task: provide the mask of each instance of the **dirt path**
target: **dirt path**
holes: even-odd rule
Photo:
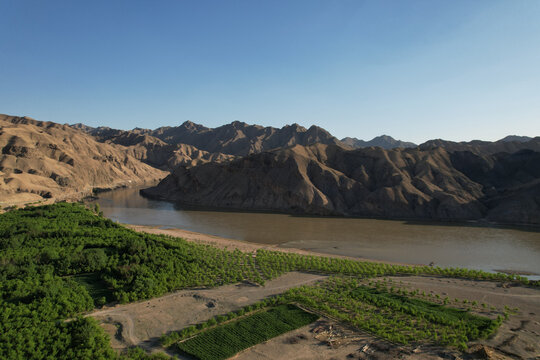
[[[113,340],[113,348],[120,349],[134,345],[138,345],[149,351],[163,350],[159,344],[159,337],[165,333],[181,329],[190,325],[199,323],[215,316],[237,310],[244,306],[257,302],[269,296],[279,294],[293,287],[315,282],[326,278],[326,276],[296,272],[292,272],[267,282],[265,286],[258,286],[243,284],[228,285],[210,289],[183,290],[145,301],[121,305],[93,312],[87,315],[95,318],[100,321]],[[118,328],[122,329],[119,337]],[[107,326],[112,324],[116,326]]]

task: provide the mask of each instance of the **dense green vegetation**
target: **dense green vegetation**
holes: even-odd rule
[[[528,282],[516,276],[461,269],[400,266],[333,258],[260,250],[256,254],[220,249],[207,245],[191,243],[181,239],[135,232],[100,216],[99,209],[92,211],[79,204],[59,204],[15,210],[0,215],[0,358],[21,359],[72,359],[89,357],[106,359],[115,357],[101,328],[92,319],[77,317],[81,314],[107,302],[116,301],[123,303],[158,296],[176,289],[205,286],[210,287],[246,280],[261,284],[286,272],[295,270],[347,275],[363,278],[385,275],[406,274],[425,274],[480,279]],[[362,300],[351,295],[350,300],[373,306]],[[361,325],[365,329],[370,330],[374,325]]]
[[[384,287],[372,287],[361,285],[357,279],[351,278],[333,277],[318,286],[304,286],[287,291],[284,296],[287,301],[299,303],[309,308],[320,311],[330,316],[375,334],[390,341],[405,344],[426,341],[466,348],[466,342],[480,338],[486,338],[498,328],[502,321],[500,316],[495,320],[472,314],[465,310],[449,307],[419,299],[411,298],[398,293],[390,292]]]
[[[290,271],[312,271],[330,274],[339,274],[366,277],[397,275],[429,275],[482,280],[507,281],[513,281],[525,284],[529,284],[529,280],[524,277],[499,273],[489,273],[479,270],[475,270],[460,268],[445,268],[426,266],[411,266],[393,265],[380,263],[356,261],[347,259],[318,256],[309,256],[292,253],[288,253],[261,249],[257,251],[257,264],[265,279],[271,279]]]
[[[227,359],[242,350],[287,332],[298,328],[317,320],[318,316],[304,311],[292,305],[281,305],[271,308],[266,311],[258,312],[229,323],[207,330],[185,341],[178,343],[178,348],[183,352],[202,360],[216,360]]]
[[[177,288],[205,285],[210,286],[247,279],[257,280],[251,255],[221,250],[208,246],[191,244],[181,240],[137,233],[96,215],[81,205],[63,203],[54,205],[17,210],[0,215],[0,345],[0,358],[19,359],[44,359],[115,358],[103,331],[92,319],[82,318],[67,322],[63,320],[93,309],[96,305],[112,299],[125,302],[157,296]]]

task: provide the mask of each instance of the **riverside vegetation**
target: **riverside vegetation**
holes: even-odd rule
[[[275,303],[294,302],[308,306],[317,298],[324,297],[313,309],[338,318],[377,335],[402,343],[421,339],[455,345],[488,334],[501,321],[482,318],[379,290],[375,291],[355,282],[361,278],[401,274],[423,274],[487,280],[511,281],[527,284],[528,280],[515,275],[493,274],[473,270],[402,266],[261,250],[254,254],[225,250],[172,237],[135,232],[98,215],[99,209],[90,210],[79,204],[60,203],[51,205],[14,210],[0,215],[0,344],[0,358],[19,359],[69,359],[90,358],[107,359],[124,358],[143,359],[151,357],[137,348],[119,356],[112,350],[106,335],[94,320],[80,315],[108,302],[124,303],[159,296],[177,289],[206,286],[210,287],[245,281],[261,284],[288,271],[308,271],[343,276],[334,278],[317,286],[293,289],[281,296]],[[378,330],[396,313],[394,328],[399,328],[409,319],[418,319],[414,326],[401,330],[389,330],[388,336]],[[352,314],[359,309],[364,314],[374,307],[381,310],[376,316],[361,318]],[[343,300],[333,299],[333,290],[343,295]],[[151,355],[156,359],[163,355]]]

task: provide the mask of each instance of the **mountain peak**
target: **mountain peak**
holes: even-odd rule
[[[239,121],[240,120],[236,120],[232,122],[228,125],[232,125],[235,128],[244,128],[250,125],[247,124],[247,123]]]
[[[297,123],[293,123],[293,124],[283,126],[282,130],[283,129],[291,129],[298,132],[303,132],[307,131],[307,129]]]
[[[532,138],[527,136],[509,135],[497,141],[500,142],[526,142],[532,140]]]
[[[379,136],[375,137],[369,141],[366,141],[355,138],[347,137],[340,140],[345,144],[354,148],[359,148],[368,147],[372,146],[379,147],[386,149],[401,148],[413,148],[417,146],[417,145],[411,142],[407,142],[395,139],[388,135],[383,134]]]
[[[193,122],[189,120],[186,121],[180,125],[180,128],[189,129],[187,130],[196,131],[206,128],[204,126]]]

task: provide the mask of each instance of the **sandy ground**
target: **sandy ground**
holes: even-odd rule
[[[268,281],[265,286],[258,286],[247,284],[228,285],[210,289],[182,290],[157,298],[146,301],[117,306],[96,311],[88,315],[98,319],[111,337],[113,348],[120,349],[134,345],[138,345],[149,351],[163,350],[158,342],[160,336],[171,331],[180,330],[190,325],[199,323],[218,315],[237,310],[244,306],[254,303],[272,295],[279,294],[290,288],[310,283],[326,278],[326,276],[294,272],[290,272],[274,280]]]
[[[357,261],[364,261],[382,263],[401,265],[413,265],[411,264],[383,261],[357,257],[349,257],[340,255],[321,253],[295,248],[286,248],[271,244],[264,244],[252,243],[244,241],[231,239],[175,228],[168,228],[164,229],[157,226],[134,225],[128,224],[123,225],[136,231],[179,237],[189,241],[212,245],[219,248],[238,249],[245,252],[254,252],[259,249],[263,249],[291,253],[339,258],[351,259]]]
[[[398,346],[376,338],[366,333],[348,328],[329,319],[321,318],[319,321],[275,338],[271,340],[248,349],[231,358],[237,360],[265,360],[276,359],[299,360],[370,359],[383,359],[387,360],[400,359],[420,359],[424,360],[447,359],[455,359],[463,356],[459,351],[440,347],[427,346],[423,347],[410,347]]]

